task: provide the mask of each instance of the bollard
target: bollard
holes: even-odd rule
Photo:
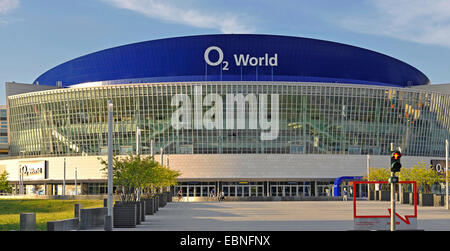
[[[74,218],[80,218],[80,209],[82,208],[81,204],[74,204]]]
[[[112,227],[113,223],[112,220],[112,216],[105,215],[104,224],[104,230],[107,231],[112,231],[113,225]]]
[[[34,213],[21,213],[20,216],[20,231],[35,231],[36,229],[36,214]]]

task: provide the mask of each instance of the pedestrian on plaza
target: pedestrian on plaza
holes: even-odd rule
[[[215,188],[211,189],[210,193],[210,197],[214,197],[215,195],[215,189],[213,189]]]
[[[181,187],[177,194],[178,201],[181,201],[182,197],[182,190]]]
[[[218,200],[219,202],[224,200],[224,194],[223,189],[218,195]]]
[[[343,193],[343,201],[347,201],[348,193],[346,188],[344,188]]]

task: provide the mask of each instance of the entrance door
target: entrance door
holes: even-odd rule
[[[228,196],[236,196],[236,187],[234,186],[229,186],[230,195]]]
[[[291,193],[291,186],[287,185],[285,186],[284,187],[284,196],[292,196]]]
[[[192,186],[188,186],[188,195],[186,196],[191,197],[195,196],[194,195],[194,187]]]
[[[209,192],[210,190],[209,186],[202,186],[201,190],[202,188],[201,196],[203,197],[207,197],[209,196]]]
[[[318,195],[321,196],[328,196],[328,197],[332,196],[332,193],[331,193],[333,185],[318,185],[317,187],[318,191]]]
[[[249,191],[250,193],[250,186],[243,186],[243,196],[245,197],[249,197],[250,195]]]
[[[194,196],[197,197],[201,197],[201,186],[194,186]]]
[[[256,188],[257,192],[257,195],[255,196],[264,196],[263,192],[264,190],[262,184],[261,186],[257,186],[257,190]]]
[[[215,191],[215,186],[211,185],[204,185],[206,186],[200,185],[184,185],[180,186],[175,186],[174,191],[174,196],[178,195],[177,194],[180,189],[182,190],[182,196],[185,197],[207,197],[210,195],[210,191],[214,189]]]
[[[255,186],[250,186],[250,195],[248,196],[261,196],[259,195],[258,194],[258,190],[257,188],[259,187]]]
[[[281,185],[272,185],[271,188],[271,196],[275,196],[282,197],[285,191],[285,186]]]
[[[230,194],[229,189],[230,191],[229,186],[223,186],[222,188],[225,196],[230,196]]]
[[[277,186],[271,186],[270,189],[271,187],[270,192],[270,196],[277,196]]]

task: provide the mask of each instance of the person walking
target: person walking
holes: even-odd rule
[[[181,187],[177,194],[178,201],[181,201],[182,199],[182,190]]]
[[[343,193],[343,201],[347,201],[348,193],[346,188],[344,188]]]
[[[218,195],[218,201],[220,202],[224,200],[224,191],[222,190]]]

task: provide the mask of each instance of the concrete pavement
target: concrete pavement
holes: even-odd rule
[[[253,202],[240,201],[236,202],[193,202],[189,203],[179,202],[168,203],[155,214],[146,216],[146,221],[134,228],[127,229],[123,228],[115,228],[116,231],[233,231],[340,231],[353,230],[353,206],[352,201],[305,201]],[[429,230],[450,230],[450,212],[442,207],[418,207],[418,229]],[[390,206],[390,202],[368,201],[358,201],[358,214],[387,214],[387,210]],[[413,212],[413,207],[408,205],[397,205],[398,212],[408,214]]]

